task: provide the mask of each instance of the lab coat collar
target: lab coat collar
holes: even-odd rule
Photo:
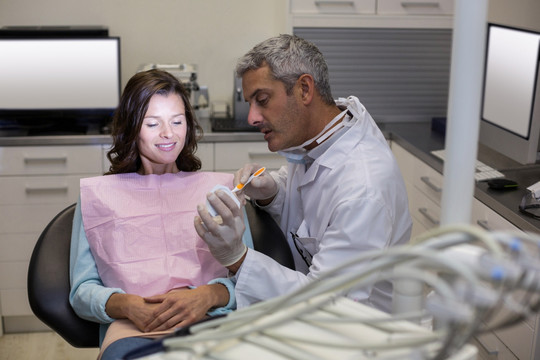
[[[346,140],[347,136],[347,133],[357,126],[356,124],[351,128],[343,128],[336,133],[327,141],[310,151],[307,156],[313,159],[312,163],[306,171],[301,183],[300,187],[307,185],[315,180],[320,169],[320,167],[325,167],[331,169],[336,165],[343,162],[342,157],[347,154],[354,144]],[[335,147],[333,145],[339,141],[341,145],[343,140],[345,140],[345,148],[339,149],[339,153],[332,151]],[[296,165],[299,166],[306,166],[304,165]]]
[[[303,177],[300,187],[304,186],[314,181],[318,174],[320,166],[331,169],[344,162],[352,150],[362,140],[371,127],[375,133],[373,135],[381,141],[386,141],[378,129],[376,124],[363,105],[356,98],[352,96],[346,99],[339,99],[336,103],[341,106],[348,106],[353,109],[352,114],[356,115],[354,119],[354,124],[350,127],[344,127],[324,142],[307,153],[307,156],[313,159],[313,162]],[[339,146],[333,146],[339,141]]]

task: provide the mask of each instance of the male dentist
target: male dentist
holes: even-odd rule
[[[225,193],[209,194],[208,199],[222,217],[222,224],[215,222],[201,203],[195,223],[196,230],[208,245],[214,257],[230,270],[236,280],[235,294],[239,308],[290,292],[319,277],[326,272],[364,252],[404,244],[409,241],[412,223],[409,215],[407,194],[402,177],[386,140],[365,108],[356,97],[333,99],[330,89],[327,65],[321,53],[315,45],[294,35],[279,35],[257,45],[238,61],[236,72],[242,78],[244,97],[250,105],[248,122],[262,132],[270,150],[278,152],[287,158],[288,166],[271,173],[265,172],[242,190],[255,204],[270,213],[278,223],[286,236],[295,261],[296,271],[287,268],[261,253],[245,247],[241,240],[244,229],[242,212]],[[392,283],[384,281],[371,286],[352,290],[348,297],[387,312],[391,309]],[[235,174],[235,183],[243,182],[261,166],[254,164],[247,164]],[[362,264],[345,270],[362,273]]]

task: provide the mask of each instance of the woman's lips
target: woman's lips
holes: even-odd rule
[[[156,147],[161,150],[164,151],[169,151],[173,150],[176,144],[176,142],[172,142],[174,143],[160,144],[156,144]]]

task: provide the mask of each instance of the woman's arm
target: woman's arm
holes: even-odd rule
[[[104,287],[97,270],[96,264],[87,239],[82,221],[82,218],[79,199],[76,206],[72,230],[70,256],[70,277],[71,287],[69,301],[77,315],[85,319],[101,323],[111,323],[114,319],[107,314],[105,306],[110,296],[116,293],[125,293],[122,289]]]

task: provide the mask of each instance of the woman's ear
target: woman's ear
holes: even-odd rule
[[[310,104],[313,98],[315,90],[315,86],[313,77],[308,74],[304,74],[299,77],[298,82],[301,92],[301,98],[304,104],[306,105]]]

